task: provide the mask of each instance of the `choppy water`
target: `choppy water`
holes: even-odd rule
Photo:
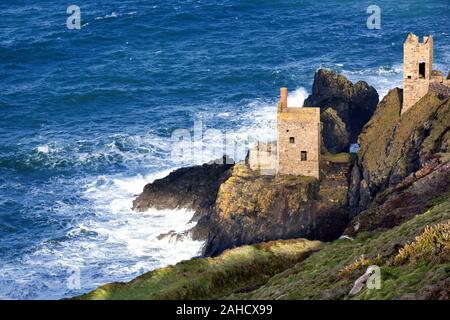
[[[26,299],[47,298],[55,299],[85,292],[103,283],[128,280],[146,271],[196,255],[202,243],[187,239],[176,244],[156,239],[158,234],[171,230],[182,231],[188,228],[192,213],[187,211],[134,213],[130,209],[133,196],[141,191],[145,183],[163,175],[181,164],[170,159],[172,130],[179,128],[193,129],[194,121],[202,121],[203,127],[228,131],[233,138],[244,140],[248,137],[273,137],[276,98],[280,85],[296,91],[290,97],[300,102],[311,87],[314,71],[323,66],[343,73],[353,80],[366,80],[384,95],[390,87],[401,86],[402,42],[408,32],[434,35],[435,68],[448,69],[450,58],[449,1],[439,1],[334,1],[174,1],[102,0],[73,2],[81,7],[82,30],[67,30],[67,1],[18,1],[2,0],[0,7],[0,298]],[[382,11],[381,30],[368,30],[366,7],[371,4],[379,5]],[[74,273],[80,277],[79,287],[73,281]],[[210,146],[218,141],[212,138],[203,145]],[[215,157],[208,149],[204,159]]]

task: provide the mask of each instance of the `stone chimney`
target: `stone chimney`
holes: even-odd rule
[[[287,107],[287,89],[286,87],[282,87],[281,89],[280,87],[280,106],[282,111],[286,109]]]

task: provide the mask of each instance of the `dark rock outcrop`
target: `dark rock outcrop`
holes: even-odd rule
[[[208,240],[204,249],[204,255],[211,256],[218,254],[226,249],[246,244],[250,244],[277,239],[286,239],[300,237],[329,241],[338,238],[348,223],[347,206],[347,194],[348,162],[336,163],[329,161],[323,161],[321,167],[323,179],[319,181],[311,177],[293,176],[261,176],[251,171],[245,164],[238,164],[233,168],[230,178],[220,187],[214,209],[211,214],[202,218],[193,231],[203,234],[208,230]]]
[[[342,120],[337,114],[335,110],[331,108],[327,108],[321,115],[321,120],[323,127],[322,129],[324,133],[322,136],[322,141],[324,146],[327,151],[334,153],[338,153],[344,150],[348,149],[349,143],[349,136],[346,125]]]
[[[336,153],[339,152],[347,151],[350,143],[355,143],[363,127],[371,117],[379,101],[379,96],[375,89],[362,80],[354,84],[345,77],[328,70],[320,69],[315,74],[312,93],[304,102],[304,107],[321,107],[322,116],[328,108],[332,108],[337,113],[328,122],[328,125],[324,123],[323,138],[325,146],[328,150]],[[337,126],[342,127],[341,123],[345,124],[347,135],[340,136],[336,136],[333,126],[329,124],[331,120],[335,120]]]
[[[391,187],[378,194],[368,208],[360,213],[351,223],[344,233],[353,237],[357,232],[374,230],[378,228],[391,228],[398,225],[408,220],[432,207],[434,203],[434,199],[438,199],[440,195],[443,196],[450,191],[450,162],[442,163],[437,160],[426,165],[419,170],[409,176],[403,181],[394,187]]]
[[[210,207],[214,204],[217,196],[217,192],[220,186],[229,176],[229,170],[233,165],[230,160],[223,163],[217,161],[199,166],[186,167],[178,169],[172,172],[167,176],[146,185],[143,191],[133,202],[133,210],[141,212],[148,210],[150,208],[165,209],[187,208],[196,211],[194,218],[198,219],[201,215],[206,213]]]

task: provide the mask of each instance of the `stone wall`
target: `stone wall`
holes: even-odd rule
[[[278,154],[278,163],[277,172],[281,174],[311,176],[319,179],[320,136],[320,108],[290,108],[282,109],[280,106],[277,116],[277,132]],[[301,151],[306,152],[306,160],[301,159]]]
[[[248,159],[248,163],[251,170],[256,171],[262,175],[272,175],[276,174],[277,158],[277,147],[276,142],[268,142],[266,143],[258,142],[249,149]]]
[[[433,41],[432,36],[423,36],[423,42],[419,42],[419,38],[413,34],[409,34],[404,44],[404,58],[403,75],[404,79],[403,86],[403,103],[401,111],[402,114],[408,110],[428,92],[432,73],[433,47]],[[425,71],[422,76],[419,70],[419,63],[425,63]]]

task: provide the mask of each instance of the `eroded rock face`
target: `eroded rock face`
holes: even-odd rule
[[[402,89],[392,89],[379,105],[372,119],[368,122],[359,138],[360,149],[357,162],[352,170],[350,182],[349,200],[351,215],[356,216],[345,233],[349,234],[366,230],[371,230],[381,227],[390,228],[426,210],[430,205],[432,199],[449,191],[450,187],[449,149],[450,143],[450,99],[442,99],[437,93],[430,92],[404,114],[400,115],[402,103]]]
[[[311,177],[291,176],[261,176],[252,171],[244,164],[238,164],[233,168],[230,178],[220,187],[212,214],[202,218],[194,229],[194,233],[204,234],[208,229],[208,240],[204,249],[204,255],[209,256],[216,255],[226,249],[246,244],[250,244],[277,239],[286,239],[300,237],[329,241],[338,238],[341,234],[348,222],[347,207],[347,181],[348,163],[338,163],[325,162],[321,165],[323,178],[321,182]]]
[[[340,152],[347,151],[350,143],[355,143],[363,127],[371,117],[379,101],[379,96],[375,89],[364,81],[360,81],[354,84],[345,77],[328,70],[320,69],[315,74],[312,93],[304,102],[304,107],[320,107],[323,116],[328,118],[328,124],[324,123],[323,138],[326,148],[333,152]],[[330,121],[335,121],[337,127],[342,127],[341,123],[345,124],[347,135],[343,135],[339,136],[334,133],[333,125],[330,125]],[[323,113],[329,108],[332,108],[337,114],[331,118]]]
[[[176,169],[167,176],[146,185],[143,191],[133,202],[133,210],[141,212],[148,210],[149,208],[164,209],[188,208],[196,212],[194,218],[198,219],[201,215],[206,213],[211,206],[215,203],[217,192],[221,183],[227,179],[229,175],[229,170],[234,164],[223,164],[214,162],[197,166]]]
[[[331,108],[327,108],[321,115],[322,129],[324,133],[322,136],[322,141],[327,151],[334,153],[338,153],[343,151],[347,149],[349,145],[349,136],[346,125],[342,120],[337,114],[335,110]]]
[[[391,187],[378,194],[368,208],[355,217],[345,231],[346,235],[354,236],[357,232],[374,230],[378,228],[391,228],[400,224],[414,217],[415,215],[420,214],[433,205],[433,199],[437,198],[439,195],[443,195],[450,190],[450,162],[443,163],[439,160],[435,160],[425,165],[419,170],[409,176],[400,183],[394,187]]]

